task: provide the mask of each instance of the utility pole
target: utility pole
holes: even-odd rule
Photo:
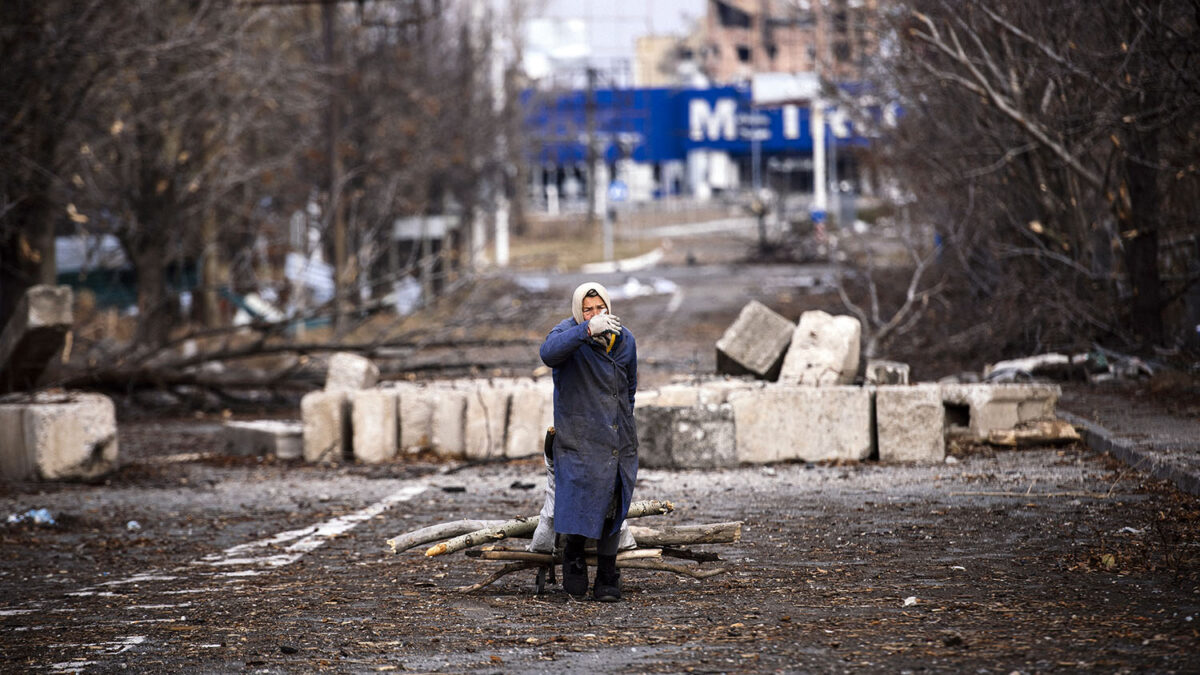
[[[322,6],[324,58],[329,80],[330,94],[326,102],[327,145],[328,161],[327,187],[328,201],[327,205],[328,217],[327,223],[333,227],[334,307],[334,336],[341,334],[345,324],[346,303],[349,297],[346,286],[346,228],[342,210],[341,188],[342,170],[338,149],[339,118],[337,105],[338,99],[332,94],[337,87],[335,38],[337,2],[324,2]]]
[[[594,67],[588,66],[586,70],[586,77],[587,87],[585,105],[586,146],[585,151],[588,175],[586,231],[592,232],[595,226],[595,215],[597,199],[597,182],[598,174],[597,170],[596,125],[596,85],[597,73]]]

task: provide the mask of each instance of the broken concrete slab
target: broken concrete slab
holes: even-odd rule
[[[467,394],[464,425],[464,452],[466,459],[486,459],[504,456],[506,448],[506,433],[511,395],[511,384],[480,382]]]
[[[67,393],[63,394],[38,394],[25,400],[0,404],[0,470],[6,478],[21,480],[37,478],[48,480],[84,480],[99,477],[116,469],[118,457],[118,441],[115,408],[108,396],[89,393]]]
[[[1054,419],[1057,402],[1062,390],[1058,385],[1030,383],[996,384],[976,383],[972,384],[940,383],[947,426],[951,431],[965,432],[975,439],[984,440],[991,431],[1015,429],[1020,423],[1040,419]]]
[[[815,386],[846,385],[852,383],[857,373],[860,355],[861,324],[857,318],[846,315],[835,316],[818,310],[804,312],[794,330],[787,353],[780,368],[779,383]]]
[[[752,301],[743,307],[738,317],[716,343],[718,373],[733,375],[751,374],[759,378],[773,381],[777,379],[795,327],[794,323],[757,301]]]
[[[684,407],[668,407],[650,406],[638,408],[635,412],[639,443],[639,465],[649,468],[716,468],[736,466],[738,462],[733,407],[727,404]]]
[[[397,391],[388,389],[369,389],[350,393],[352,448],[352,454],[355,460],[363,463],[372,464],[384,463],[393,460],[397,454],[399,431],[397,415]]]
[[[1057,419],[1049,420],[1043,419],[1022,423],[1017,429],[990,431],[986,440],[989,444],[1007,446],[1032,445],[1061,443],[1069,443],[1081,440],[1080,435],[1073,425],[1065,420]]]
[[[865,369],[865,380],[868,384],[883,385],[910,385],[910,366],[905,363],[895,361],[876,359],[869,359]]]
[[[322,461],[339,462],[348,456],[351,433],[350,426],[351,422],[349,397],[345,391],[316,391],[306,394],[301,400],[301,412],[303,432],[303,457],[306,462],[318,462]]]
[[[874,390],[876,424],[879,460],[883,462],[899,462],[932,463],[945,461],[945,410],[943,406],[940,386],[936,384],[919,384],[912,386],[880,386]]]
[[[280,459],[300,459],[303,455],[303,426],[300,422],[277,420],[257,420],[253,421],[226,421],[223,426],[226,453],[241,456],[259,456],[272,455]]]
[[[871,395],[865,388],[848,386],[818,387],[776,385],[760,389],[733,393],[728,397],[734,413],[737,455],[739,462],[764,463],[793,460],[816,461],[844,459],[857,461],[869,457],[871,450]]]
[[[357,354],[346,352],[340,352],[332,355],[329,360],[324,391],[354,391],[373,388],[378,383],[379,369],[371,360]]]
[[[0,332],[0,393],[33,389],[50,361],[61,351],[73,323],[73,294],[69,286],[35,285],[26,290],[10,319]]]
[[[553,425],[553,382],[546,380],[537,382],[531,381],[519,381],[512,390],[509,417],[506,435],[505,456],[510,458],[536,456],[543,452],[544,440],[547,429]]]

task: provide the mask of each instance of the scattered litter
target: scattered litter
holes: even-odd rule
[[[139,531],[142,529],[140,523],[136,520],[131,520],[126,523],[126,530],[133,532]]]
[[[449,486],[443,486],[440,488],[443,492],[452,493],[461,493],[466,491],[465,486],[455,485]]]
[[[525,482],[518,480],[510,484],[510,489],[514,489],[527,490],[531,489],[535,487],[535,483]]]
[[[947,464],[955,464],[959,463],[959,459],[953,456],[946,456],[944,462]]]
[[[324,494],[324,493],[320,495],[319,494],[318,501],[321,502],[327,502],[331,500],[331,496],[328,494]]]
[[[966,571],[966,569],[964,566],[956,565],[949,569],[961,571]]]
[[[1140,535],[1145,532],[1145,528],[1140,529],[1136,529],[1132,527],[1126,526],[1117,531],[1117,534],[1127,534]]]
[[[762,467],[762,473],[768,476],[774,476],[778,473],[774,468],[770,467]]]
[[[910,596],[905,598],[903,602],[904,607],[914,606],[914,605],[918,604],[918,598],[915,596]]]
[[[55,519],[49,511],[43,507],[39,509],[31,509],[24,513],[13,514],[7,517],[7,524],[18,524],[27,520],[37,525],[53,526],[57,524]]]

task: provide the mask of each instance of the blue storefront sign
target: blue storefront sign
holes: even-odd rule
[[[660,162],[685,159],[689,151],[702,149],[726,151],[732,155],[749,155],[757,142],[759,152],[810,154],[813,148],[808,105],[794,104],[754,107],[749,88],[731,86],[705,89],[598,89],[590,97],[583,90],[563,93],[527,92],[521,97],[527,111],[527,130],[532,161],[563,165],[587,160],[588,108],[593,109],[596,149],[610,162],[626,157],[638,162]],[[835,112],[828,115],[827,142],[841,146],[866,144],[868,139],[855,133],[854,125]]]

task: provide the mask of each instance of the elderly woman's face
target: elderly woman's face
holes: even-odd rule
[[[582,302],[582,315],[585,322],[600,313],[607,308],[603,300],[597,296],[585,297]]]

